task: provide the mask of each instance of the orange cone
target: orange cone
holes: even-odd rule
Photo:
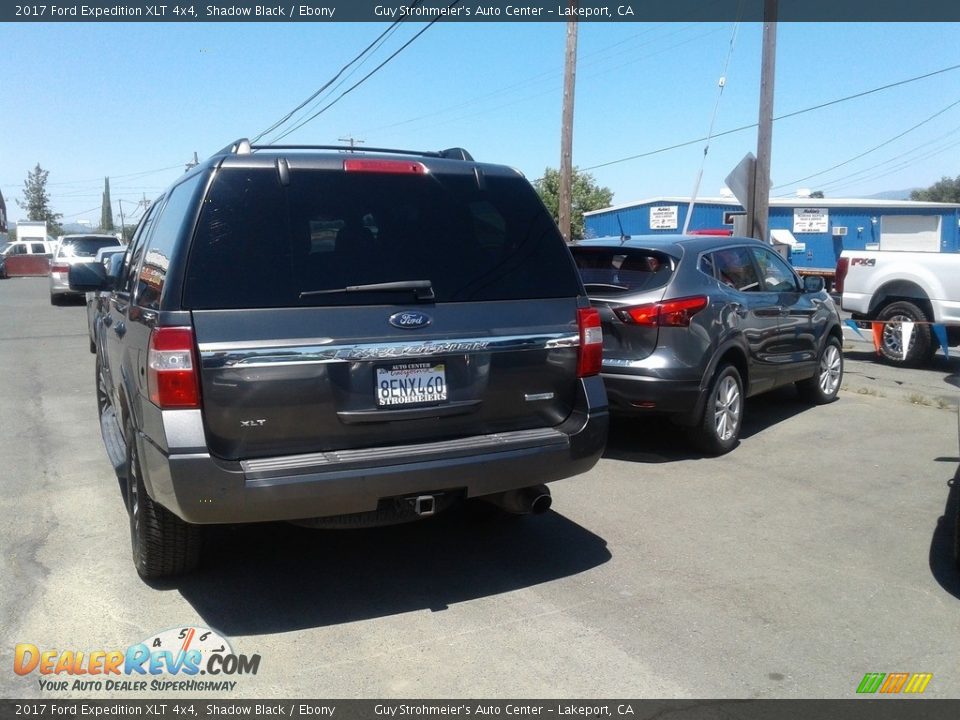
[[[873,340],[874,346],[877,354],[880,354],[880,349],[882,345],[883,335],[884,323],[875,321],[871,323]]]

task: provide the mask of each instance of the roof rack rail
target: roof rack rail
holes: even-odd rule
[[[242,143],[247,143],[248,151],[273,150],[332,150],[350,153],[379,153],[409,155],[450,159],[473,161],[473,157],[464,148],[452,148],[440,151],[423,151],[368,147],[360,148],[344,145],[308,145],[304,144],[264,145],[250,145],[245,139],[234,144],[233,148]],[[242,154],[242,150],[237,152]]]
[[[218,152],[213,154],[216,156],[222,155],[245,154],[250,154],[252,146],[247,138],[241,138],[223,148]]]

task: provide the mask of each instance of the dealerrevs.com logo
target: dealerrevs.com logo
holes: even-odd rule
[[[233,691],[239,682],[234,677],[257,674],[261,658],[259,654],[248,655],[235,653],[228,640],[215,631],[201,627],[184,627],[162,631],[122,650],[97,649],[84,651],[43,649],[32,643],[18,643],[15,648],[14,670],[17,675],[27,677],[37,675],[41,691],[106,691],[119,692],[162,691]]]

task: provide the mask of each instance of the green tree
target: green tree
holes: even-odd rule
[[[819,190],[818,190],[811,193],[810,196],[811,199],[823,199],[825,196],[823,191]]]
[[[103,193],[101,215],[100,229],[105,232],[114,231],[114,226],[110,193],[109,177],[105,178],[105,185]]]
[[[578,171],[575,167],[572,174],[571,201],[571,236],[573,240],[584,239],[584,225],[583,212],[609,207],[613,197],[613,191],[606,187],[600,187],[591,174]],[[547,167],[542,178],[534,181],[534,186],[556,223],[559,217],[559,198],[560,176],[559,170]]]
[[[917,201],[960,203],[960,174],[955,179],[945,176],[939,181],[925,189],[911,191],[910,199]]]
[[[62,233],[62,227],[59,221],[62,217],[62,213],[54,213],[50,207],[49,195],[46,189],[49,172],[42,169],[38,162],[34,169],[29,172],[24,184],[24,189],[23,193],[24,201],[17,199],[18,206],[27,210],[28,220],[33,221],[46,221],[48,234],[56,236]]]

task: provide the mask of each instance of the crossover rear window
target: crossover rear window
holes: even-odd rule
[[[119,241],[113,238],[78,237],[80,238],[64,238],[59,249],[58,256],[62,258],[77,257],[95,258],[97,251],[102,248],[119,245]]]
[[[203,204],[189,258],[183,305],[191,309],[404,303],[428,297],[424,292],[377,290],[339,292],[353,286],[429,281],[434,302],[519,299],[576,296],[580,290],[575,270],[553,222],[527,181],[512,177],[487,177],[480,184],[474,175],[352,173],[323,170],[291,170],[289,186],[282,186],[274,168],[232,168],[219,171]]]
[[[667,283],[673,271],[673,261],[670,256],[660,251],[634,248],[572,247],[572,252],[584,284],[588,292],[610,295],[634,293],[664,287]]]

